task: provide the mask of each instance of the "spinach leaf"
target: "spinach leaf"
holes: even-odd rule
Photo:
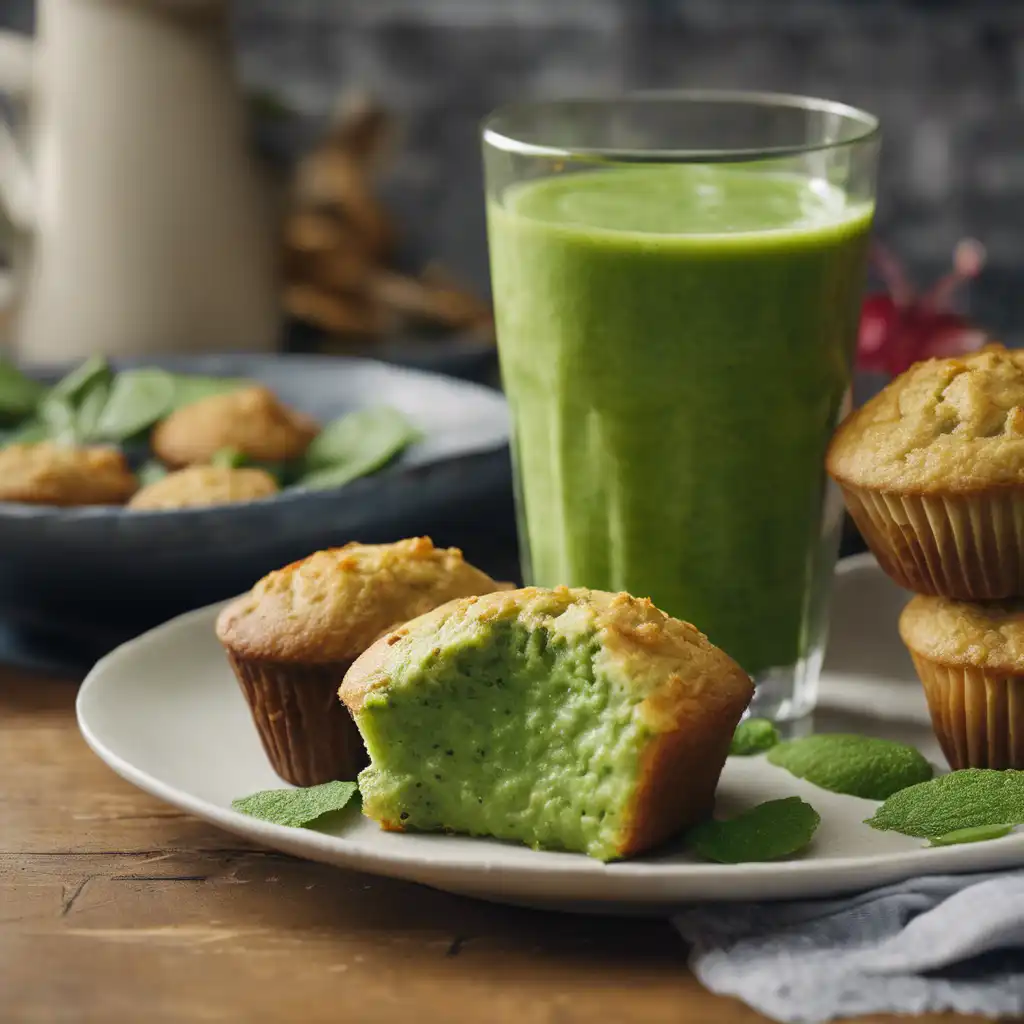
[[[16,422],[31,415],[35,410],[46,389],[43,384],[24,375],[18,368],[8,361],[0,359],[0,419],[6,422]]]
[[[165,371],[154,368],[141,368],[133,370],[127,370],[117,375],[110,390],[110,395],[97,424],[97,436],[110,441],[123,441],[145,430],[171,411],[177,391],[176,378]]]
[[[316,489],[338,487],[380,468],[421,436],[405,417],[395,409],[383,406],[363,409],[328,423],[307,449],[302,473],[297,480],[298,485]]]
[[[0,445],[21,444],[31,444],[48,439],[48,431],[46,426],[39,418],[31,418],[22,422],[18,427],[6,432],[0,441]]]
[[[45,429],[45,438],[61,444],[79,444],[91,440],[109,393],[113,374],[105,359],[95,355],[82,363],[46,392],[39,403],[37,413]]]
[[[210,465],[218,466],[226,468],[239,468],[248,464],[248,460],[245,453],[235,448],[221,448],[215,452],[210,456],[209,461]]]
[[[50,389],[45,399],[62,400],[70,404],[75,404],[83,398],[86,392],[99,382],[104,382],[109,386],[113,374],[106,360],[101,356],[92,356],[70,372]]]
[[[78,439],[83,442],[89,442],[99,438],[98,427],[106,408],[111,391],[111,386],[104,381],[98,379],[83,395],[79,402],[76,414],[76,429]]]
[[[141,487],[145,487],[157,482],[165,477],[169,474],[169,470],[160,462],[154,459],[150,459],[143,463],[135,473]]]
[[[74,404],[66,398],[51,392],[42,401],[38,410],[39,419],[45,431],[44,439],[65,445],[76,445],[80,440],[78,429],[77,414]]]
[[[174,393],[167,414],[206,398],[252,386],[253,382],[245,379],[237,378],[197,376],[170,374],[174,387]]]

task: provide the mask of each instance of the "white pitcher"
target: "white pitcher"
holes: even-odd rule
[[[73,360],[94,353],[120,355],[183,351],[269,350],[278,341],[280,320],[274,232],[270,211],[245,142],[244,108],[233,72],[227,35],[227,4],[219,0],[37,0],[37,39],[0,33],[0,88],[23,107],[21,139],[0,125],[0,199],[16,240],[12,339],[17,357],[34,362]]]

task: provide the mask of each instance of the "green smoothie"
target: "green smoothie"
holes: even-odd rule
[[[734,166],[673,165],[585,171],[515,186],[487,204],[501,371],[511,407],[521,533],[527,576],[536,585],[580,585],[648,596],[667,612],[693,622],[753,674],[795,664],[812,645],[814,607],[831,552],[822,538],[823,455],[849,385],[872,206],[851,204],[840,190],[799,177]]]

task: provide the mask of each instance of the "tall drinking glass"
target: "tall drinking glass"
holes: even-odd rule
[[[825,637],[828,591],[838,546],[841,506],[824,477],[825,447],[847,400],[872,216],[879,135],[875,117],[836,103],[793,96],[685,91],[603,100],[525,103],[498,110],[484,125],[489,245],[502,375],[511,408],[520,537],[526,578],[537,585],[578,585],[648,596],[665,611],[693,622],[744,666],[758,684],[752,712],[781,720],[801,717],[813,708]]]

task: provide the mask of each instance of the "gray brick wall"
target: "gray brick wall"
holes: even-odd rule
[[[559,0],[237,0],[235,30],[240,73],[249,86],[274,92],[296,113],[288,123],[263,123],[259,137],[278,156],[287,160],[314,136],[341,89],[367,88],[402,115],[404,154],[386,189],[408,222],[411,255],[439,255],[481,285],[487,284],[476,125],[488,109],[511,98],[558,93],[586,94],[645,87],[706,86],[759,88],[825,95],[868,108],[882,117],[886,136],[878,230],[924,280],[946,267],[955,240],[971,233],[988,245],[991,265],[973,293],[974,313],[1000,331],[1024,335],[1024,120],[1024,2],[1017,0]],[[32,5],[26,0],[0,0],[0,23],[30,26]]]

